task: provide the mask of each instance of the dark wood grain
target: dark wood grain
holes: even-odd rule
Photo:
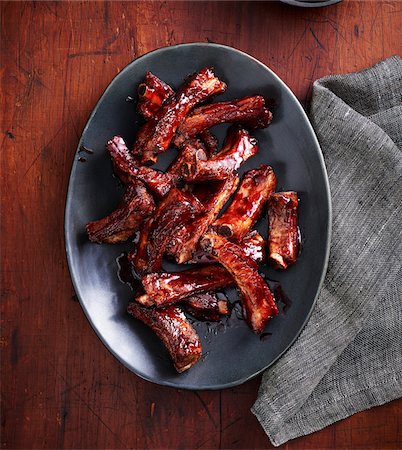
[[[231,45],[251,54],[270,66],[293,90],[304,106],[308,104],[313,80],[323,75],[360,69],[401,51],[401,1],[345,1],[337,6],[314,10],[303,10],[272,2],[137,2],[84,2],[17,2],[1,3],[2,121],[1,229],[2,365],[2,448],[236,448],[271,448],[270,443],[249,409],[257,395],[259,378],[235,388],[219,392],[187,392],[153,385],[138,378],[115,360],[95,335],[76,300],[69,276],[64,250],[63,217],[69,173],[80,134],[95,103],[112,78],[131,60],[157,47],[185,42],[208,41]],[[301,449],[400,448],[402,444],[401,418],[402,404],[400,400],[356,415],[314,434],[288,443],[284,448]]]

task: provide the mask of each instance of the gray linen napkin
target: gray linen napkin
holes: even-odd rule
[[[278,362],[264,373],[258,397],[252,409],[275,447],[298,436],[308,434],[362,410],[385,403],[402,396],[402,93],[402,60],[398,57],[392,57],[369,69],[354,74],[324,77],[314,83],[311,111],[311,120],[321,145],[329,176],[333,208],[333,228],[330,259],[326,278],[310,320],[295,343]]]

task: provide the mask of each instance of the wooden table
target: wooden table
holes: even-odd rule
[[[2,129],[2,221],[1,225],[2,279],[2,448],[138,448],[271,448],[268,439],[249,410],[256,397],[260,379],[220,392],[189,392],[162,387],[143,381],[121,365],[99,341],[83,314],[71,284],[64,251],[63,218],[69,173],[81,132],[95,103],[113,77],[131,60],[158,47],[186,42],[207,41],[231,45],[251,54],[271,67],[291,88],[304,106],[308,104],[313,80],[324,75],[360,69],[401,51],[401,1],[346,1],[335,6],[314,10],[300,9],[273,2],[171,2],[1,3],[2,17],[3,114]],[[399,400],[352,417],[309,436],[290,442],[284,447],[294,449],[400,448],[402,444],[401,404]]]

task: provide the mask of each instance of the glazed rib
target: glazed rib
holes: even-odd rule
[[[198,197],[204,206],[204,213],[198,217],[195,218],[192,222],[182,226],[173,240],[169,249],[169,254],[173,255],[178,263],[180,264],[190,260],[197,247],[198,241],[208,229],[216,218],[220,211],[236,188],[239,181],[238,177],[232,176],[223,181],[215,183],[208,190],[208,196],[205,200],[206,191],[205,186],[194,191],[194,195]]]
[[[190,313],[194,317],[199,320],[208,321],[219,321],[222,317],[230,314],[229,303],[226,297],[218,298],[215,293],[200,293],[188,298],[183,301],[186,311]]]
[[[236,193],[234,194],[232,202],[222,216],[215,221],[213,226],[217,233],[227,238],[236,242],[240,242],[253,226],[259,217],[264,206],[269,197],[276,190],[276,177],[272,168],[266,165],[262,165],[259,169],[254,169],[246,172],[240,185]]]
[[[166,172],[170,176],[173,183],[177,186],[183,179],[183,168],[187,162],[193,158],[201,159],[202,161],[207,159],[206,147],[198,140],[194,139],[193,140],[187,141],[184,146],[180,151],[176,158],[169,167]]]
[[[167,173],[163,173],[148,167],[138,165],[136,158],[131,154],[124,141],[121,136],[114,136],[107,144],[107,148],[112,158],[114,169],[116,173],[125,185],[135,180],[140,180],[146,185],[153,194],[160,198],[164,197],[174,186],[174,181],[172,176]]]
[[[273,266],[281,269],[285,269],[291,264],[295,263],[297,259],[299,248],[298,217],[298,196],[296,192],[291,191],[289,192],[281,192],[272,194],[268,202],[269,232],[268,238],[269,248],[269,259]]]
[[[89,238],[92,242],[113,244],[123,242],[132,236],[139,228],[142,222],[154,211],[155,205],[152,197],[141,182],[137,182],[127,186],[122,201],[116,210],[104,218],[96,221],[90,222],[86,225],[86,230]]]
[[[264,262],[266,258],[266,254],[265,249],[266,243],[263,237],[255,230],[253,230],[246,235],[238,245],[241,247],[245,254],[247,256],[252,260],[257,263]],[[208,253],[202,250],[198,249],[193,255],[192,259],[186,262],[189,264],[212,264],[217,263],[216,259],[214,258]]]
[[[180,226],[188,222],[201,212],[203,208],[199,201],[192,194],[184,192],[174,187],[164,198],[157,208],[153,216],[144,225],[141,231],[140,238],[135,256],[129,255],[129,259],[133,264],[137,274],[142,275],[148,273],[160,271],[163,254]]]
[[[169,304],[178,302],[186,298],[199,293],[214,291],[231,285],[235,282],[228,272],[222,267],[218,265],[211,265],[175,273],[152,273],[147,275],[142,278],[143,287],[146,293],[134,299],[139,303],[147,307],[155,305],[159,307]]]
[[[150,72],[147,72],[142,83],[138,87],[138,98],[137,109],[140,114],[142,114],[146,120],[153,119],[156,113],[165,101],[170,97],[174,95],[173,89],[167,84]]]
[[[241,299],[244,318],[252,330],[256,333],[261,333],[264,329],[269,319],[279,313],[272,293],[267,285],[256,269],[250,266],[246,261],[241,247],[212,232],[208,232],[201,241],[201,247],[215,257],[233,277],[241,292]]]
[[[170,97],[174,95],[173,89],[167,84],[150,72],[147,72],[143,82],[138,88],[138,99],[137,110],[148,120],[153,120],[155,117],[157,112],[165,101]],[[205,146],[209,156],[210,156],[217,152],[218,146],[218,139],[207,129],[200,132],[199,137]]]
[[[211,69],[205,68],[190,78],[175,95],[167,99],[160,109],[156,113],[155,120],[144,125],[145,131],[140,130],[136,145],[133,150],[134,154],[142,155],[141,163],[148,164],[156,163],[157,155],[167,150],[179,125],[183,121],[190,110],[198,103],[213,95],[221,93],[226,90],[226,84],[221,81],[216,77]],[[149,123],[153,126],[146,127]]]
[[[247,131],[233,126],[228,132],[228,136],[225,144],[221,152],[206,161],[198,159],[194,157],[188,161],[184,168],[183,174],[184,178],[187,182],[198,182],[212,180],[221,180],[225,179],[232,174],[248,159],[257,153],[258,149],[257,141],[249,135]]]
[[[239,122],[250,128],[262,128],[267,126],[272,120],[272,115],[265,106],[265,99],[261,96],[250,96],[231,101],[215,103],[198,107],[190,114],[186,118],[182,124],[178,128],[174,142],[176,146],[180,146],[185,140],[189,139],[218,124],[227,123]]]
[[[177,372],[181,373],[193,366],[200,359],[202,352],[201,343],[197,334],[179,307],[173,306],[158,309],[150,308],[145,308],[136,303],[130,303],[127,309],[128,313],[152,329],[162,342],[168,351],[172,359]]]

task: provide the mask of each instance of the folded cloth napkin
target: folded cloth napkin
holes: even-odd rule
[[[252,409],[275,447],[296,437],[308,434],[362,410],[391,401],[402,396],[402,93],[402,59],[393,56],[371,68],[358,73],[326,77],[314,82],[311,110],[311,120],[321,146],[329,176],[333,208],[332,240],[329,264],[325,281],[310,319],[297,340],[282,358],[264,373],[258,397]]]

